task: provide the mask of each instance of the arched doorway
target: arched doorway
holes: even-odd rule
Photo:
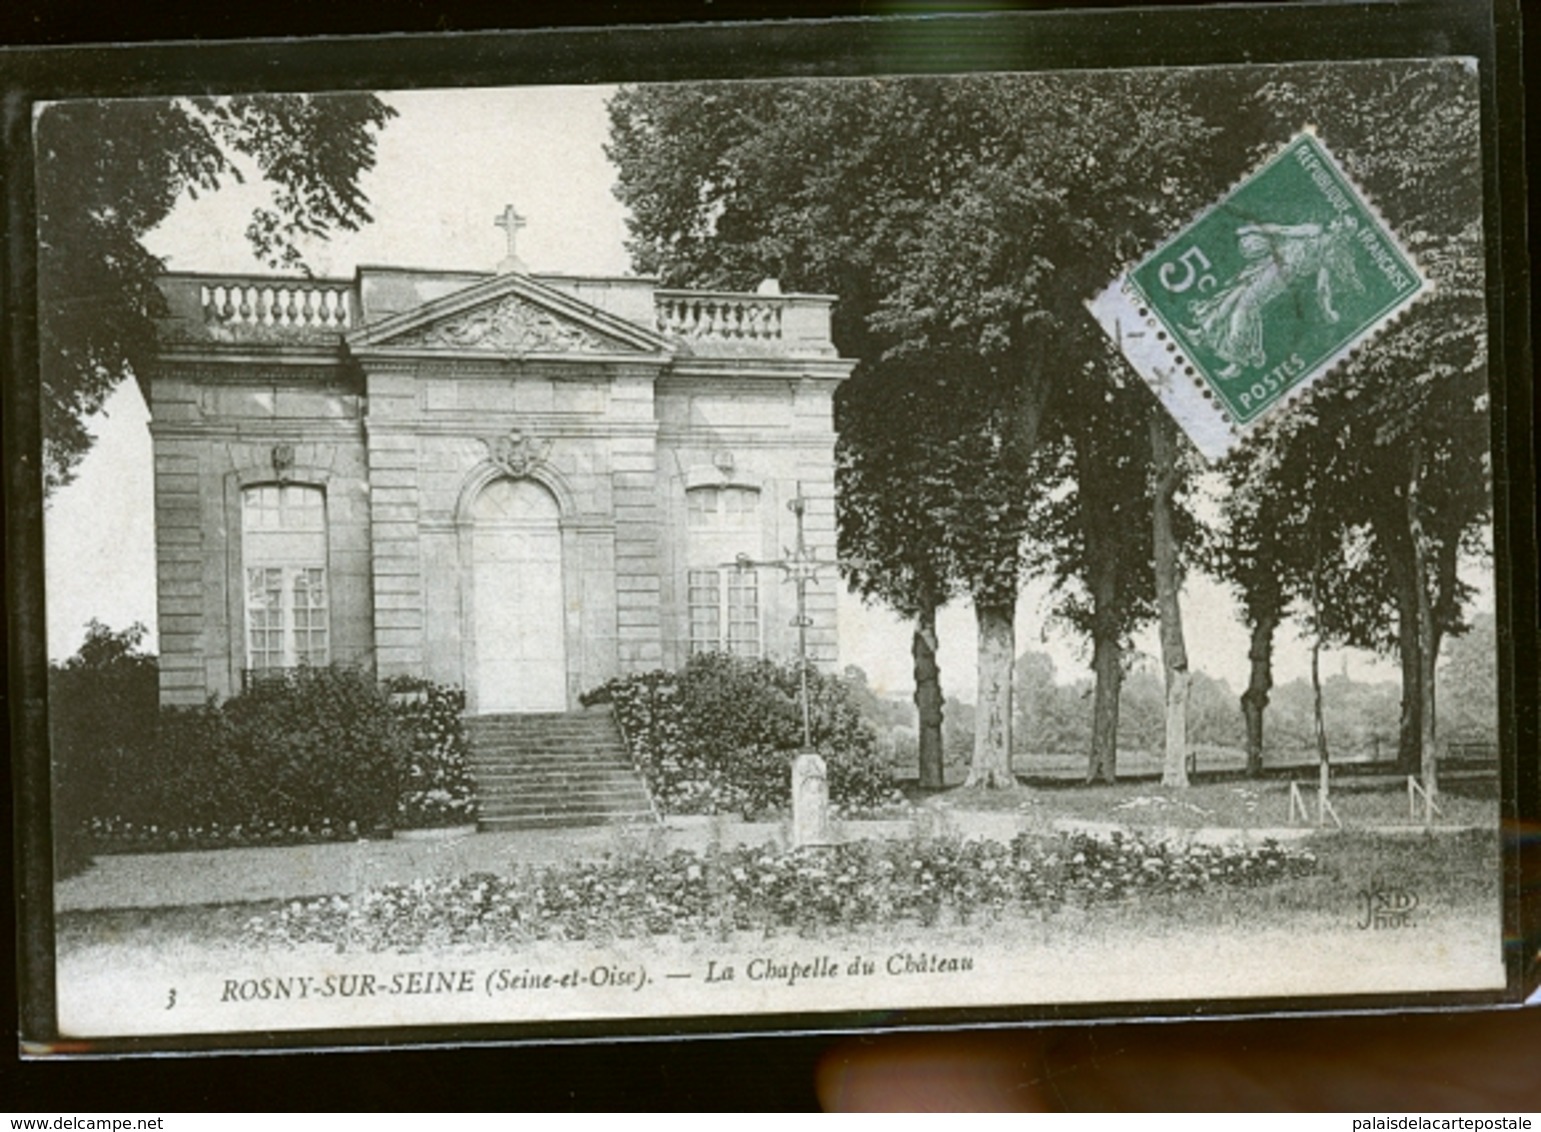
[[[477,496],[471,509],[473,551],[472,616],[475,703],[478,713],[566,711],[566,661],[560,504],[545,487],[533,480],[499,478],[489,483]]]

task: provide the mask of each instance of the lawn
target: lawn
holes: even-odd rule
[[[1049,782],[1039,779],[1017,791],[988,791],[958,787],[927,795],[911,785],[905,795],[917,805],[955,813],[961,826],[969,812],[1013,812],[1032,822],[1079,821],[1116,824],[1142,830],[1161,827],[1185,830],[1220,828],[1240,830],[1276,829],[1290,826],[1290,779],[1198,781],[1185,790],[1169,790],[1152,781],[1122,781],[1113,785],[1088,785],[1078,782]],[[1344,776],[1333,783],[1329,800],[1346,830],[1422,828],[1422,813],[1410,814],[1405,778],[1383,775]],[[1437,826],[1497,829],[1499,784],[1490,777],[1474,776],[1450,780],[1442,788]],[[1313,825],[1317,814],[1315,775],[1303,774],[1295,779],[1313,820],[1298,824]]]

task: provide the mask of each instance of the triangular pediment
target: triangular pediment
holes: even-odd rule
[[[522,274],[500,275],[368,325],[346,337],[352,351],[424,352],[513,357],[573,354],[610,356],[671,353],[671,343],[656,332],[567,295]]]

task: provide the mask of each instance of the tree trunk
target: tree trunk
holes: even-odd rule
[[[1319,766],[1318,807],[1319,820],[1324,822],[1328,811],[1328,795],[1330,784],[1330,757],[1324,718],[1322,686],[1320,675],[1320,657],[1323,633],[1321,611],[1322,544],[1320,531],[1317,523],[1321,510],[1320,503],[1314,499],[1311,503],[1315,538],[1315,553],[1310,588],[1313,628],[1311,652],[1311,681],[1313,697],[1313,731]]]
[[[1402,509],[1377,509],[1371,518],[1376,537],[1383,546],[1395,595],[1398,621],[1397,632],[1398,651],[1401,671],[1401,697],[1397,757],[1397,773],[1415,774],[1420,764],[1421,699],[1420,694],[1421,649],[1419,645],[1417,581],[1413,550],[1409,542],[1405,505]]]
[[[1087,782],[1116,782],[1119,699],[1123,674],[1118,612],[1119,560],[1112,547],[1111,526],[1120,520],[1107,493],[1096,488],[1089,466],[1090,458],[1083,445],[1077,445],[1079,480],[1082,485],[1083,527],[1087,560],[1087,585],[1092,602],[1091,625],[1095,687]]]
[[[942,737],[943,703],[937,659],[936,609],[933,603],[924,608],[917,617],[912,640],[913,667],[915,686],[914,699],[918,720],[919,782],[923,790],[938,790],[944,787],[944,753]]]
[[[1419,624],[1418,601],[1415,587],[1398,588],[1398,642],[1402,687],[1397,754],[1397,773],[1402,774],[1415,774],[1421,762],[1421,724],[1422,712],[1421,683],[1422,659],[1419,644]]]
[[[1009,607],[975,606],[978,629],[978,699],[975,721],[975,742],[973,759],[966,786],[982,786],[993,789],[1014,787],[1016,782],[1011,769],[1012,675],[1015,654],[1014,609]]]
[[[1430,552],[1421,514],[1422,442],[1415,438],[1409,453],[1409,477],[1406,495],[1407,526],[1412,546],[1412,554],[1416,583],[1418,640],[1420,656],[1418,685],[1420,698],[1419,731],[1421,754],[1420,773],[1428,807],[1432,808],[1437,799],[1438,742],[1435,691],[1438,646],[1433,598],[1429,591]]]
[[[1325,821],[1330,782],[1330,756],[1324,719],[1322,690],[1319,667],[1321,643],[1319,632],[1312,643],[1311,660],[1311,677],[1313,696],[1313,730],[1318,759],[1319,778],[1318,783],[1318,803],[1320,820]]]
[[[1116,637],[1098,636],[1095,641],[1093,663],[1095,682],[1091,744],[1087,778],[1088,782],[1115,783],[1117,768],[1117,741],[1122,670],[1121,647]]]
[[[1182,789],[1188,787],[1187,758],[1187,706],[1191,677],[1186,653],[1179,596],[1180,582],[1172,509],[1179,475],[1175,426],[1162,409],[1151,409],[1150,426],[1154,478],[1153,509],[1154,568],[1159,628],[1166,688],[1163,786]]]
[[[1311,650],[1311,682],[1313,698],[1313,734],[1319,765],[1322,769],[1322,789],[1325,790],[1327,769],[1330,759],[1324,716],[1322,686],[1320,676],[1321,635],[1319,628],[1313,638]],[[1317,583],[1313,579],[1313,606],[1315,606],[1317,591]]]
[[[1280,618],[1270,613],[1257,616],[1252,627],[1248,656],[1251,668],[1248,686],[1240,698],[1246,733],[1246,774],[1251,777],[1259,777],[1263,771],[1264,716],[1272,686],[1271,665],[1273,639]]]

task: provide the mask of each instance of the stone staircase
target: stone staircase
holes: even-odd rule
[[[479,827],[485,830],[554,828],[657,821],[657,815],[642,779],[632,765],[617,724],[608,708],[568,713],[474,715],[466,719],[470,753],[470,766],[480,805]]]

